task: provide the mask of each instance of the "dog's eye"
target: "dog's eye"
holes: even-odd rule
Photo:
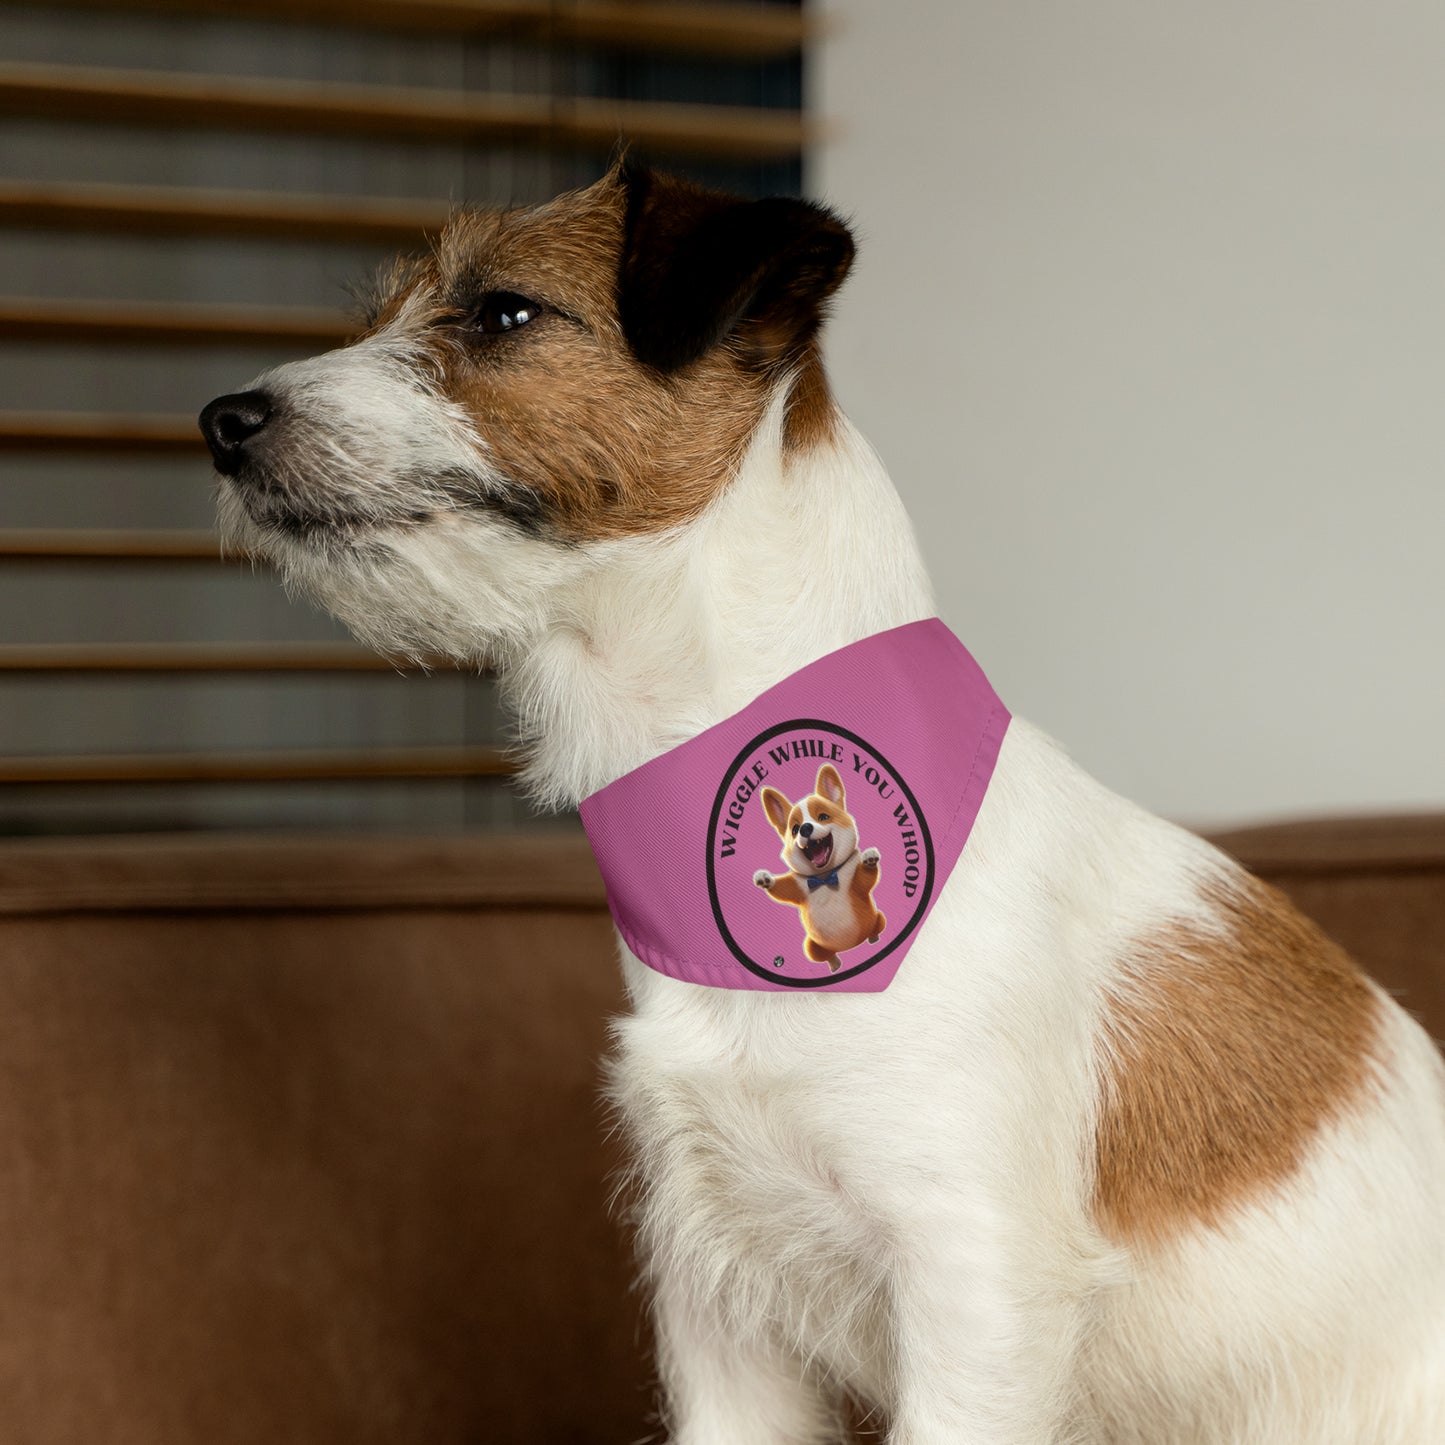
[[[498,334],[516,329],[535,319],[543,309],[540,304],[518,293],[498,291],[487,293],[473,313],[472,320],[477,329],[486,334]]]
[[[820,812],[818,815],[818,820],[820,823],[829,821],[830,816],[825,812]]]
[[[794,823],[791,830],[793,836],[795,836],[799,833],[800,825]]]

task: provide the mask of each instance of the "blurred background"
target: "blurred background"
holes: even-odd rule
[[[272,576],[217,558],[209,468],[194,420],[199,407],[270,365],[338,345],[355,321],[348,292],[395,252],[422,248],[455,203],[526,205],[597,177],[620,132],[701,180],[753,194],[798,191],[803,173],[802,24],[796,6],[526,3],[222,3],[0,4],[0,831],[16,834],[223,828],[509,828],[534,820],[504,781],[509,768],[490,682],[458,674],[401,676],[305,604],[290,604]]]
[[[855,217],[864,245],[831,331],[830,368],[846,408],[881,450],[913,514],[940,588],[943,611],[1016,711],[1045,727],[1106,784],[1169,817],[1206,825],[1310,814],[1434,808],[1445,799],[1445,143],[1445,9],[1408,0],[1280,0],[1161,6],[1122,0],[1082,4],[840,0],[811,72],[810,97],[838,136],[809,156],[808,181]]]

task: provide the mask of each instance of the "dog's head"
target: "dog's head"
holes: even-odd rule
[[[782,860],[793,873],[823,877],[854,853],[858,845],[858,832],[855,820],[844,810],[845,792],[841,777],[831,764],[824,764],[818,771],[814,793],[793,804],[782,793],[766,786],[759,795],[769,820],[783,840]]]
[[[781,382],[791,382],[788,426],[797,439],[827,428],[832,411],[813,347],[826,302],[849,268],[853,247],[847,228],[827,210],[797,200],[744,201],[622,163],[594,186],[528,210],[460,212],[429,256],[397,266],[380,290],[365,334],[345,348],[265,373],[244,391],[210,402],[200,420],[219,473],[222,526],[232,543],[268,557],[371,641],[397,650],[483,656],[538,625],[539,593],[586,566],[599,548],[681,527],[725,489]]]

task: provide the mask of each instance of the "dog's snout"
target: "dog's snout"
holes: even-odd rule
[[[805,838],[811,838],[814,828],[812,823],[804,823],[800,829],[800,833]]]
[[[273,412],[272,398],[261,390],[220,396],[209,403],[200,413],[199,424],[218,471],[227,476],[235,475],[243,464],[247,442],[265,427]]]

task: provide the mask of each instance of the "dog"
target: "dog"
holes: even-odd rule
[[[632,1013],[618,1022],[610,1086],[637,1160],[637,1235],[653,1306],[665,1418],[673,1445],[813,1445],[838,1438],[849,1399],[864,1402],[896,1445],[1412,1445],[1445,1440],[1445,1067],[1427,1035],[1288,903],[1197,837],[1141,811],[1092,780],[1041,732],[1013,719],[967,846],[889,988],[868,995],[715,990],[664,976],[622,950]],[[824,654],[937,610],[908,520],[880,461],[834,404],[820,359],[819,328],[854,256],[849,227],[827,208],[793,199],[738,200],[623,160],[595,185],[528,210],[459,212],[431,254],[391,272],[356,343],[267,373],[203,411],[224,530],[386,652],[493,665],[518,725],[527,783],[542,802],[569,806],[705,731]],[[834,579],[825,610],[811,593],[818,574]],[[907,325],[936,324],[915,295]],[[807,627],[776,627],[773,612],[810,619]]]
[[[776,901],[800,908],[805,936],[804,952],[811,961],[827,964],[832,973],[840,967],[838,955],[866,942],[877,943],[886,925],[885,915],[873,905],[872,893],[881,876],[879,849],[859,849],[858,829],[853,818],[844,810],[845,788],[838,771],[829,763],[818,770],[814,793],[794,805],[777,789],[766,786],[759,795],[767,818],[783,840],[782,859],[790,871],[779,878],[765,869],[755,872],[754,883]]]

